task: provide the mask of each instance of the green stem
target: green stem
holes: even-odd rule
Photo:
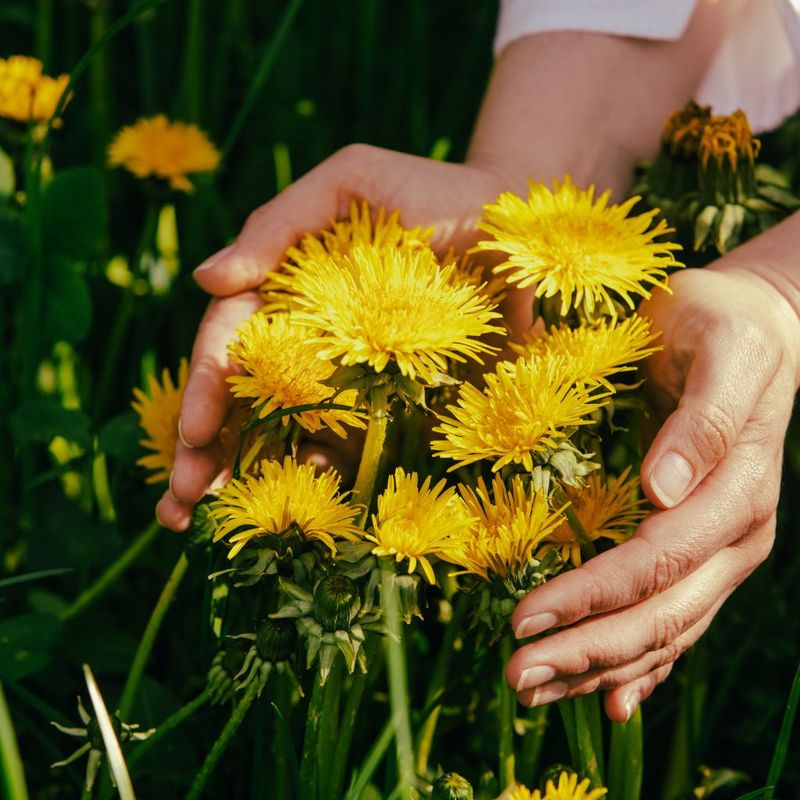
[[[337,798],[341,797],[350,748],[355,727],[355,723],[364,693],[367,681],[367,674],[356,669],[342,714],[339,735],[337,740],[327,797],[332,798]]]
[[[0,778],[4,796],[16,800],[27,800],[28,796],[22,761],[18,748],[14,727],[6,701],[2,686],[0,683]]]
[[[394,581],[395,573],[394,563],[386,559],[381,560],[381,602],[387,633],[384,643],[392,718],[397,753],[399,797],[405,800],[411,798],[415,781],[413,743],[410,720],[407,669],[403,626],[401,618],[399,602]]]
[[[318,748],[318,777],[317,781],[321,796],[325,796],[324,788],[329,783],[338,734],[339,720],[339,701],[342,688],[342,680],[344,669],[343,658],[337,657],[333,663],[326,683],[323,703],[322,716],[320,722]]]
[[[254,679],[241,699],[234,709],[228,721],[206,757],[189,791],[186,796],[186,800],[198,800],[201,796],[206,784],[218,762],[229,745],[230,741],[237,731],[258,694],[260,682]]]
[[[612,723],[611,742],[608,771],[608,784],[609,796],[621,800],[639,800],[641,791],[643,764],[643,753],[641,708],[638,708],[630,720],[625,723]]]
[[[576,732],[574,708],[571,700],[566,699],[558,702],[558,706],[565,732],[569,749],[571,762],[575,765],[579,765],[581,760],[580,750],[578,745]]]
[[[498,686],[499,744],[499,772],[500,788],[504,790],[515,783],[514,721],[516,709],[516,703],[515,694],[505,679],[505,665],[513,654],[514,644],[510,633],[506,633],[501,640],[501,669]]]
[[[230,153],[249,115],[258,99],[259,94],[270,73],[272,66],[284,43],[291,29],[294,20],[302,4],[302,0],[291,0],[263,54],[253,77],[244,100],[239,107],[239,111],[228,129],[228,133],[222,148],[222,160],[224,161]]]
[[[151,736],[136,747],[127,760],[131,767],[140,761],[165,736],[200,709],[210,700],[211,691],[207,688],[197,696],[162,722]]]
[[[468,596],[460,591],[453,605],[453,615],[447,626],[426,693],[424,708],[425,713],[429,713],[417,737],[416,744],[417,750],[416,771],[418,775],[425,776],[428,768],[428,762],[438,721],[441,711],[441,699],[448,677],[448,672],[456,641],[463,632],[463,623],[468,607]]]
[[[319,665],[315,677],[313,690],[307,713],[303,752],[300,769],[300,777],[301,797],[308,800],[316,800],[318,783],[317,768],[317,747],[319,739],[319,733],[325,697],[325,689],[321,677],[321,668]]]
[[[361,527],[365,525],[372,500],[378,471],[385,441],[388,422],[388,402],[385,390],[374,390],[372,394],[368,426],[360,463],[352,495],[353,502],[360,504],[363,508],[360,518]]]
[[[528,727],[525,734],[522,745],[522,751],[517,766],[517,777],[520,783],[526,786],[532,786],[538,780],[539,766],[551,705],[545,705],[529,709],[527,716]]]
[[[777,741],[767,779],[767,791],[765,795],[765,800],[772,800],[783,770],[788,752],[789,744],[800,697],[800,666],[798,666],[793,682]]]
[[[122,720],[127,719],[133,703],[138,686],[165,615],[186,572],[188,565],[186,554],[182,553],[171,573],[152,612],[138,647],[123,690],[119,706],[119,715]]]
[[[590,713],[587,708],[587,704],[591,702],[590,698],[579,696],[572,699],[575,725],[575,733],[580,759],[580,767],[585,776],[589,778],[593,787],[598,788],[603,787],[603,779],[600,762],[593,734]]]
[[[597,555],[597,551],[593,541],[592,542],[583,525],[564,491],[560,487],[556,487],[552,495],[555,506],[559,508],[564,507],[563,513],[584,554],[587,558],[591,558]]]
[[[124,553],[119,556],[92,585],[84,591],[68,606],[59,614],[61,621],[66,621],[78,615],[91,605],[111,587],[117,580],[138,558],[147,548],[161,531],[161,525],[155,520],[141,532]]]

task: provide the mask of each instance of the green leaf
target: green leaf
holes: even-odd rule
[[[91,254],[106,233],[108,224],[107,200],[102,176],[95,167],[77,167],[58,172],[47,186],[42,199],[42,218],[44,238],[49,251],[76,257],[84,257]]]
[[[66,574],[75,571],[70,567],[64,568],[56,568],[45,570],[41,570],[14,576],[0,580],[0,589],[6,588],[13,585],[25,582],[34,581],[49,577]]]
[[[57,617],[47,614],[30,613],[20,615],[0,623],[0,679],[15,681],[39,671],[50,662],[48,650],[59,641],[61,634],[61,624]]]
[[[708,205],[698,215],[695,221],[694,238],[694,242],[693,246],[695,251],[699,251],[703,249],[709,237],[715,220],[720,210],[716,206]]]
[[[13,161],[9,155],[0,147],[0,197],[9,197],[14,194],[16,187],[16,179]]]
[[[47,265],[47,277],[45,294],[44,315],[46,334],[52,341],[64,340],[73,343],[77,343],[84,339],[88,333],[91,325],[92,311],[91,296],[84,277],[76,272],[72,264],[63,259],[50,259]]]
[[[49,443],[55,436],[62,436],[67,440],[88,448],[91,444],[89,417],[77,410],[67,409],[52,400],[36,399],[16,408],[10,416],[9,425],[13,437],[21,446],[36,442]]]
[[[124,464],[134,464],[144,451],[139,442],[143,437],[143,432],[139,425],[138,417],[134,411],[120,413],[108,421],[101,429],[98,436],[99,449],[111,457]]]
[[[10,283],[18,279],[24,274],[28,256],[24,225],[20,218],[6,210],[0,210],[0,286]]]

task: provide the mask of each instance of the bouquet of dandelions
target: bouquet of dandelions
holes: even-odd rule
[[[228,352],[242,373],[229,379],[232,392],[250,409],[233,449],[233,478],[196,510],[193,541],[227,557],[228,565],[212,575],[226,612],[215,620],[220,650],[209,673],[215,701],[233,703],[232,718],[198,774],[190,797],[198,797],[236,727],[273,676],[286,675],[293,689],[283,699],[306,706],[298,795],[306,800],[343,796],[350,749],[367,682],[385,667],[390,711],[387,734],[397,753],[395,796],[472,797],[472,786],[452,772],[436,777],[427,766],[453,647],[467,633],[498,644],[500,669],[513,650],[509,618],[517,601],[545,580],[629,536],[645,512],[628,463],[611,475],[603,466],[625,410],[637,407],[634,365],[656,349],[657,332],[635,310],[636,300],[666,286],[678,246],[662,240],[671,229],[651,211],[634,217],[635,198],[616,206],[565,179],[560,185],[531,184],[527,200],[506,192],[486,209],[479,227],[490,236],[473,250],[507,255],[493,272],[517,287],[534,287],[533,325],[523,341],[510,344],[514,357],[499,361],[475,384],[458,379],[465,363],[495,358],[504,332],[496,304],[506,282],[486,281],[468,258],[439,260],[428,245],[429,231],[402,228],[397,217],[353,204],[350,217],[318,235],[307,233],[263,287],[265,306],[242,326]],[[591,737],[578,734],[582,719],[593,712],[563,704],[574,765],[586,778],[565,771],[533,794],[515,782],[515,698],[499,673],[496,705],[498,753],[496,780],[483,780],[481,796],[597,798],[604,794]],[[424,707],[412,716],[408,680],[408,628],[437,605],[446,600],[451,616],[429,675]],[[366,429],[355,485],[346,493],[337,474],[296,460],[300,438],[325,428],[341,437]],[[439,462],[425,459],[419,415],[435,416],[431,454],[447,461],[458,482],[431,477]],[[139,396],[138,404],[145,428],[159,398]],[[403,466],[391,467],[392,447],[404,434]],[[166,386],[174,408],[183,386]],[[362,770],[351,784],[349,798],[365,781]],[[174,441],[174,418],[164,428],[165,440]],[[235,627],[247,620],[260,620],[248,630]],[[163,454],[153,434],[150,447]]]

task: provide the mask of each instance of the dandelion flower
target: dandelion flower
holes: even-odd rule
[[[219,493],[218,499],[212,502],[210,515],[219,522],[214,541],[227,537],[232,546],[227,557],[232,558],[254,538],[269,535],[281,536],[293,525],[299,529],[306,540],[323,542],[332,553],[336,552],[335,539],[354,539],[358,530],[353,521],[358,509],[349,506],[338,492],[340,480],[333,468],[317,476],[313,463],[299,464],[288,455],[283,462],[268,460],[261,461],[259,476],[249,475],[241,479],[232,479]]]
[[[760,140],[753,138],[747,117],[743,111],[738,110],[727,116],[711,116],[704,126],[698,147],[698,153],[702,167],[706,169],[712,160],[720,170],[727,166],[735,172],[741,161],[752,165],[760,151]]]
[[[462,567],[464,571],[476,575],[484,580],[500,579],[514,583],[515,576],[519,575],[544,539],[553,532],[563,519],[559,511],[552,511],[546,494],[542,492],[527,493],[521,477],[514,475],[508,488],[499,475],[495,475],[490,492],[483,480],[479,479],[477,489],[461,485],[459,490],[468,512],[476,521],[466,536],[453,536],[441,554],[443,559]]]
[[[377,501],[377,514],[373,516],[372,533],[365,533],[365,538],[375,544],[372,551],[375,555],[394,557],[397,563],[407,560],[409,574],[413,573],[418,565],[429,583],[435,583],[435,577],[430,558],[438,555],[452,538],[465,534],[472,520],[462,500],[453,488],[445,489],[444,479],[431,488],[431,478],[427,477],[420,487],[417,473],[409,474],[399,467],[388,481],[386,489]]]
[[[606,378],[614,373],[633,370],[633,364],[662,348],[651,346],[659,334],[651,332],[651,320],[634,314],[622,321],[604,319],[599,324],[571,329],[566,326],[552,329],[541,335],[529,334],[523,344],[511,344],[512,348],[521,356],[534,355],[544,358],[563,357],[570,361],[577,375],[584,379],[597,380],[612,388]]]
[[[531,183],[527,201],[509,192],[501,194],[496,202],[485,206],[484,216],[478,227],[492,235],[495,241],[480,241],[475,250],[505,252],[510,258],[495,268],[497,272],[511,271],[506,280],[522,287],[536,285],[536,297],[560,296],[562,316],[582,304],[590,315],[598,306],[616,317],[615,296],[634,309],[633,295],[651,296],[650,286],[667,289],[667,268],[683,266],[674,259],[672,252],[681,248],[677,244],[654,241],[672,230],[663,219],[651,227],[657,208],[636,216],[628,215],[640,198],[634,197],[620,205],[608,204],[609,191],[594,199],[594,185],[587,190],[578,189],[567,176],[563,184],[554,181],[552,192],[545,184]]]
[[[711,120],[711,106],[700,106],[691,99],[683,108],[672,114],[665,124],[661,138],[662,146],[669,150],[673,155],[681,155],[687,158],[696,157],[705,126]]]
[[[334,365],[318,356],[320,346],[310,343],[308,328],[295,324],[290,314],[269,314],[259,311],[237,330],[237,339],[228,347],[231,360],[243,367],[246,375],[228,377],[233,393],[238,398],[252,398],[252,408],[258,408],[258,417],[263,418],[278,409],[314,404],[320,404],[333,399],[333,390],[322,383],[334,372]],[[343,439],[348,436],[342,424],[364,428],[364,423],[355,412],[331,409],[306,411],[292,414],[290,418],[312,434],[326,425]],[[336,396],[333,403],[350,406],[356,399],[356,391],[345,391]],[[281,420],[288,425],[289,415]]]
[[[189,173],[213,171],[219,164],[220,154],[202,131],[194,125],[170,121],[163,114],[148,118],[141,118],[134,124],[121,129],[109,146],[108,154],[110,166],[123,166],[139,178],[155,177],[166,180],[173,189],[190,193],[194,187],[187,177]]]
[[[617,477],[607,481],[598,473],[591,473],[585,486],[581,491],[566,486],[566,494],[589,539],[593,540],[604,538],[617,542],[625,541],[646,514],[645,501],[638,497],[639,480],[636,476],[629,477],[632,468],[628,467]],[[548,535],[545,541],[558,547],[563,562],[571,561],[576,568],[581,562],[580,547],[568,523],[565,521]]]
[[[35,121],[40,122],[49,119],[53,114],[69,82],[69,76],[65,74],[55,78],[43,74],[43,64],[38,60],[29,56],[15,55],[5,59],[0,59],[0,116],[22,122]]]
[[[533,469],[535,455],[542,455],[555,448],[570,435],[572,428],[592,423],[589,416],[608,401],[609,392],[600,388],[599,382],[590,380],[577,381],[571,363],[564,359],[543,359],[532,357],[520,357],[515,363],[501,362],[494,372],[485,375],[486,387],[481,390],[466,382],[460,386],[456,405],[447,405],[451,418],[440,418],[440,425],[433,430],[443,435],[444,439],[432,441],[432,448],[437,456],[457,460],[450,470],[484,459],[494,460],[493,470],[497,471],[507,464],[518,463],[529,471]]]
[[[587,777],[579,782],[577,774],[566,771],[562,771],[559,776],[557,786],[552,780],[548,780],[543,794],[537,789],[530,796],[530,800],[598,800],[609,791],[605,788],[590,789],[590,782]],[[512,800],[527,800],[523,798],[515,798]]]
[[[167,369],[163,370],[161,384],[153,374],[148,377],[149,395],[138,388],[133,389],[135,399],[132,405],[139,417],[139,423],[148,436],[140,442],[144,448],[155,451],[139,459],[137,463],[147,469],[156,471],[146,479],[147,483],[155,483],[168,480],[173,469],[175,449],[178,439],[178,425],[183,394],[188,376],[188,362],[182,358],[179,368],[177,385],[173,383],[170,373]]]
[[[311,341],[320,346],[320,357],[340,360],[343,365],[368,364],[377,372],[383,372],[391,363],[405,376],[435,384],[438,375],[447,371],[448,359],[464,362],[467,357],[479,362],[481,353],[495,352],[495,348],[480,340],[483,335],[503,331],[490,323],[499,316],[483,296],[471,286],[451,284],[452,266],[441,268],[431,251],[402,248],[381,250],[371,245],[355,247],[348,255],[311,261],[301,268],[288,267],[288,274],[275,276],[296,293],[297,321],[322,334],[312,336]]]

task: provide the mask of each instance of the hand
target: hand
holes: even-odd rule
[[[769,555],[774,537],[784,437],[798,383],[800,324],[794,311],[773,284],[727,259],[705,270],[689,269],[672,276],[673,297],[660,291],[640,309],[662,333],[663,350],[647,360],[645,384],[657,433],[640,468],[645,495],[659,508],[645,519],[631,539],[533,591],[519,603],[511,621],[517,635],[529,636],[553,628],[563,628],[517,650],[507,666],[507,678],[524,705],[539,705],[562,698],[606,689],[605,708],[610,719],[623,722],[669,673],[676,659],[703,634],[725,599]]]
[[[287,248],[296,242],[304,232],[322,230],[334,219],[347,216],[352,199],[366,199],[373,209],[401,210],[401,222],[407,226],[435,226],[432,247],[443,254],[451,245],[461,251],[474,243],[477,232],[473,226],[483,205],[509,186],[486,167],[443,163],[363,145],[353,145],[338,152],[252,214],[235,242],[207,260],[194,273],[199,286],[218,298],[212,300],[200,326],[192,353],[190,374],[183,399],[179,442],[169,488],[158,503],[156,512],[162,524],[179,532],[190,524],[192,506],[212,487],[225,482],[228,472],[219,438],[235,406],[225,379],[236,370],[227,357],[227,347],[239,325],[262,304],[255,290],[269,272],[278,266]],[[348,455],[341,442],[319,436],[301,448],[300,458],[310,458],[323,467],[333,463],[344,469]]]

